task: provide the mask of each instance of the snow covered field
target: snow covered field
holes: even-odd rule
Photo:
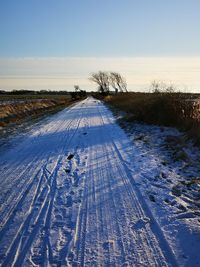
[[[21,138],[19,142],[12,140],[13,145],[0,152],[0,266],[7,266],[185,266],[200,266],[200,215],[199,208],[200,202],[198,177],[199,171],[199,151],[189,147],[186,152],[190,157],[190,162],[172,160],[169,154],[169,148],[164,147],[166,136],[179,136],[178,132],[173,129],[155,127],[136,124],[131,128],[129,138],[125,133],[116,123],[112,113],[99,101],[92,98],[87,99],[44,120]],[[192,177],[196,177],[197,182],[190,184]]]

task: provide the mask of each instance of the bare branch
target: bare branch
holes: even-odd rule
[[[100,71],[97,73],[92,73],[90,78],[88,79],[91,80],[93,82],[97,83],[99,88],[98,89],[101,93],[108,92],[109,92],[109,88],[110,82],[109,76],[107,72]]]
[[[115,72],[111,72],[110,75],[110,83],[115,90],[115,91],[126,92],[127,92],[127,85],[125,80],[124,77],[122,77],[119,73]]]

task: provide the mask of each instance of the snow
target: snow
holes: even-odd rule
[[[180,136],[179,132],[174,129],[136,124],[129,124],[129,136],[120,128],[111,112],[99,101],[92,98],[87,99],[48,118],[37,124],[21,138],[12,139],[13,144],[1,151],[0,158],[0,262],[1,266],[200,266],[200,256],[198,252],[200,237],[200,228],[198,202],[199,183],[191,183],[191,175],[195,176],[199,173],[198,150],[189,145],[184,149],[193,162],[173,162],[164,144],[167,136]],[[189,191],[183,192],[184,187],[192,187]],[[182,183],[177,189],[177,183],[184,180],[186,184]]]

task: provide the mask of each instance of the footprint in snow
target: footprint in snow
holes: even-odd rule
[[[109,250],[109,249],[110,246],[114,246],[114,240],[106,240],[108,241],[104,242],[102,246],[104,250]]]
[[[70,173],[70,169],[68,168],[66,168],[65,171],[66,173]]]
[[[73,252],[70,252],[68,256],[68,261],[73,261],[75,256]]]
[[[60,221],[64,219],[63,218],[62,215],[58,214],[56,215],[55,216],[56,220]]]
[[[71,160],[74,156],[75,155],[71,154],[66,158],[69,160]]]
[[[145,228],[146,225],[150,223],[150,219],[146,217],[139,219],[132,227],[133,230],[140,230],[144,228]]]
[[[70,194],[68,197],[67,195],[67,200],[66,207],[71,207],[73,204],[72,196]]]
[[[156,202],[155,196],[151,194],[149,196],[150,201],[155,202]]]

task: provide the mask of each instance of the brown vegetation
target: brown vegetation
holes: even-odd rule
[[[10,103],[7,98],[7,102],[2,102],[0,105],[0,126],[3,127],[11,123],[14,123],[19,122],[24,119],[30,116],[37,116],[46,112],[49,112],[56,109],[62,108],[70,104],[72,100],[68,97],[59,97],[48,99],[40,99],[34,100],[34,99],[17,101],[13,101],[13,97],[10,97]]]
[[[194,137],[196,141],[200,144],[200,100],[196,100],[192,99],[193,94],[176,93],[170,92],[159,93],[161,92],[153,93],[124,93],[113,95],[107,96],[104,100],[111,105],[127,113],[127,119],[130,120],[142,121],[147,123],[168,126],[173,126],[187,131],[190,136]]]

